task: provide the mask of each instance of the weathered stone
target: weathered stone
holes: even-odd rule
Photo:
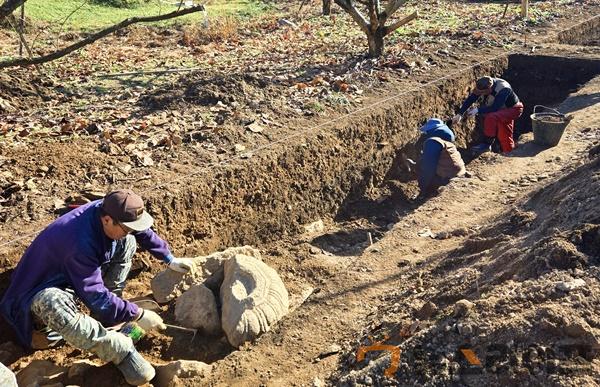
[[[261,256],[259,251],[249,246],[233,247],[221,252],[217,252],[206,256],[199,256],[194,259],[196,266],[195,270],[185,274],[167,269],[156,275],[151,282],[151,286],[155,300],[160,303],[165,303],[179,296],[193,285],[203,283],[210,288],[218,289],[223,278],[223,263],[237,254],[243,254],[261,260]]]
[[[454,317],[460,317],[467,316],[475,305],[475,304],[465,299],[460,299],[462,300],[457,301],[454,306]]]
[[[57,383],[64,378],[66,372],[66,368],[60,367],[49,361],[45,360],[33,360],[30,364],[17,373],[16,377],[19,386],[36,386]]]
[[[269,330],[271,326],[288,312],[289,304],[288,293],[281,279],[275,270],[271,268],[264,263],[252,257],[243,255],[237,255],[225,263],[224,268],[225,276],[220,293],[222,308],[222,326],[231,345],[238,347],[248,341],[252,341],[261,334]]]
[[[181,379],[194,378],[202,378],[206,376],[210,373],[212,366],[205,363],[196,361],[180,360],[163,365],[155,366],[156,372],[156,376],[154,380],[155,386],[160,387],[171,387],[180,385],[179,380]]]
[[[419,311],[415,315],[419,320],[423,320],[428,319],[432,316],[438,311],[438,308],[433,302],[429,301],[423,305]]]
[[[13,372],[1,363],[0,364],[0,386],[7,387],[17,387],[17,381],[15,376]]]
[[[586,283],[583,279],[579,278],[566,282],[560,282],[556,284],[556,288],[564,292],[568,292],[584,286],[586,285]]]
[[[325,350],[320,353],[318,357],[321,359],[327,357],[331,355],[336,354],[342,351],[342,347],[340,345],[336,344],[333,344],[330,346]]]
[[[216,299],[212,291],[202,284],[193,285],[181,296],[177,299],[175,309],[175,318],[185,327],[201,329],[206,333],[211,335],[215,335],[221,333],[221,323],[219,313],[217,306]]]
[[[325,227],[324,223],[321,219],[316,221],[305,225],[303,227],[306,233],[319,233],[324,231]]]

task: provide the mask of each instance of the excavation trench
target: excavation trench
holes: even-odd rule
[[[208,172],[181,186],[171,187],[168,194],[150,199],[151,210],[161,225],[168,225],[163,232],[175,247],[187,246],[185,254],[200,254],[232,246],[245,244],[265,246],[282,238],[292,239],[304,230],[302,225],[324,218],[338,222],[334,229],[311,240],[312,244],[339,257],[360,255],[369,234],[374,238],[382,237],[390,226],[415,207],[407,201],[407,196],[416,190],[414,175],[403,168],[405,157],[417,159],[420,147],[417,128],[430,116],[450,117],[480,75],[493,74],[509,81],[526,106],[524,115],[517,122],[517,130],[522,133],[531,131],[530,115],[534,105],[556,106],[572,93],[600,73],[600,60],[551,56],[511,55],[397,97],[392,102],[369,110],[367,114],[342,120],[333,128],[290,140],[280,147],[257,153],[251,158],[230,166]],[[164,359],[181,358],[211,362],[222,358],[233,350],[222,338],[204,339],[191,346],[187,336],[176,335],[173,339],[160,338],[148,343],[151,347],[140,349],[152,352]],[[463,150],[478,139],[478,131],[471,121],[455,128],[459,149]],[[277,258],[268,257],[268,262],[277,268]]]
[[[365,114],[347,117],[330,128],[292,138],[276,147],[258,152],[250,159],[240,160],[234,164],[209,170],[177,185],[170,186],[168,192],[150,198],[149,206],[161,229],[175,247],[186,246],[185,254],[205,253],[230,246],[247,244],[260,245],[299,233],[302,225],[325,218],[341,221],[357,217],[375,217],[382,228],[398,219],[406,205],[406,196],[415,190],[414,176],[403,169],[403,157],[418,159],[418,128],[429,117],[450,118],[479,75],[490,74],[504,78],[511,83],[525,105],[525,112],[516,124],[518,133],[531,131],[530,116],[534,105],[554,106],[600,72],[600,60],[551,56],[510,55],[453,76],[400,95],[388,102],[367,110]],[[478,131],[469,123],[454,128],[458,147],[463,149],[478,140]],[[372,189],[389,185],[390,181],[399,182],[389,200],[373,200]]]

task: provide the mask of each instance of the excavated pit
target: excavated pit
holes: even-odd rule
[[[521,132],[530,130],[529,115],[535,103],[550,106],[557,104],[600,72],[600,60],[551,56],[510,55],[484,64],[446,79],[401,95],[390,103],[371,110],[366,114],[339,121],[334,127],[293,139],[276,148],[264,150],[234,164],[207,170],[193,178],[169,187],[160,194],[147,197],[150,209],[156,219],[159,231],[181,255],[199,255],[226,248],[245,244],[263,246],[283,238],[293,238],[304,230],[301,226],[319,219],[331,219],[337,223],[337,229],[314,238],[310,243],[339,256],[358,256],[369,234],[375,239],[381,238],[391,225],[415,207],[406,198],[417,189],[413,174],[402,170],[405,157],[417,159],[419,146],[417,129],[429,116],[451,117],[478,77],[489,73],[507,79],[514,87],[526,106],[525,113],[516,125]],[[173,359],[199,360],[209,363],[222,359],[233,350],[221,337],[195,339],[192,343],[188,335],[176,334],[171,337],[160,335],[140,344],[140,350],[164,360]],[[477,132],[472,126],[462,125],[455,128],[459,148],[464,149],[477,140]],[[7,329],[0,329],[2,341],[14,340]],[[165,315],[167,321],[174,322],[171,307]],[[0,275],[5,279],[11,274],[8,270]]]
[[[528,55],[519,54],[498,59],[403,95],[384,106],[372,109],[366,114],[345,119],[332,128],[291,140],[274,149],[267,149],[232,165],[209,170],[180,185],[170,187],[168,193],[150,198],[150,207],[167,237],[174,246],[187,246],[186,254],[200,254],[235,245],[259,245],[300,233],[302,225],[324,218],[342,221],[358,218],[369,218],[375,221],[374,226],[357,235],[340,234],[339,240],[362,238],[368,232],[384,232],[386,225],[397,221],[403,212],[412,208],[405,198],[415,190],[414,176],[402,170],[403,157],[418,158],[417,128],[430,116],[450,117],[479,76],[490,74],[508,79],[526,106],[524,114],[517,122],[517,132],[522,133],[532,130],[529,118],[534,105],[539,104],[552,107],[600,72],[600,60],[594,59]],[[478,140],[478,131],[466,124],[455,127],[458,147],[463,149]],[[389,196],[381,196],[382,188],[387,186]]]

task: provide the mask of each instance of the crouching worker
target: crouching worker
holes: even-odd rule
[[[500,145],[500,148],[503,153],[507,153],[511,151],[515,148],[515,144],[513,136],[514,126],[514,121],[523,114],[523,105],[509,83],[503,79],[486,76],[477,80],[475,89],[473,91],[463,103],[457,114],[452,119],[453,123],[459,123],[465,113],[469,116],[474,116],[478,114],[483,115],[483,126],[484,142],[472,148],[477,154],[491,150],[493,142],[497,139]],[[481,102],[479,107],[472,107],[470,106],[478,100]]]
[[[423,134],[426,138],[423,145],[423,150],[419,165],[418,182],[420,190],[419,197],[425,197],[435,192],[439,186],[447,184],[451,178],[464,175],[466,171],[464,163],[459,152],[454,144],[455,136],[451,129],[442,121],[436,118],[432,118],[425,123],[420,129]]]
[[[131,339],[122,333],[104,328],[126,322],[135,321],[143,330],[150,331],[165,328],[162,318],[153,311],[141,309],[135,304],[121,298],[137,244],[178,272],[186,272],[193,268],[193,261],[186,258],[175,258],[170,251],[168,244],[150,229],[154,220],[145,210],[141,197],[129,190],[118,190],[110,193],[103,198],[80,207],[59,218],[42,231],[27,249],[12,275],[11,283],[0,303],[0,310],[6,320],[14,329],[21,343],[25,346],[40,349],[49,344],[47,338],[59,336],[72,346],[92,352],[104,361],[113,362],[122,373],[128,384],[141,385],[150,381],[155,376],[155,369],[136,350]],[[77,306],[77,300],[86,305],[94,318],[82,313]]]

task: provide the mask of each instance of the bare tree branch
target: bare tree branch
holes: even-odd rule
[[[407,0],[389,0],[387,5],[380,19],[382,24],[386,24],[385,23],[389,17],[397,11],[401,6],[407,2],[409,1]]]
[[[352,3],[352,0],[335,0],[336,5],[337,4],[350,14],[351,16],[359,26],[364,33],[369,34],[369,30],[370,26],[364,16],[356,9]]]
[[[416,11],[411,14],[397,21],[386,27],[385,28],[385,35],[387,35],[392,32],[394,31],[401,26],[410,22],[418,17],[418,11]]]
[[[12,14],[14,10],[15,10],[24,3],[25,3],[26,0],[5,0],[3,4],[1,5],[0,6],[0,21],[7,17],[7,16]]]
[[[30,59],[18,59],[0,62],[0,69],[10,67],[36,65],[57,59],[94,42],[118,30],[126,27],[132,24],[144,22],[155,22],[169,19],[204,10],[204,5],[200,5],[173,12],[166,14],[147,17],[135,17],[126,19],[119,23],[98,32],[81,41],[47,55]]]

